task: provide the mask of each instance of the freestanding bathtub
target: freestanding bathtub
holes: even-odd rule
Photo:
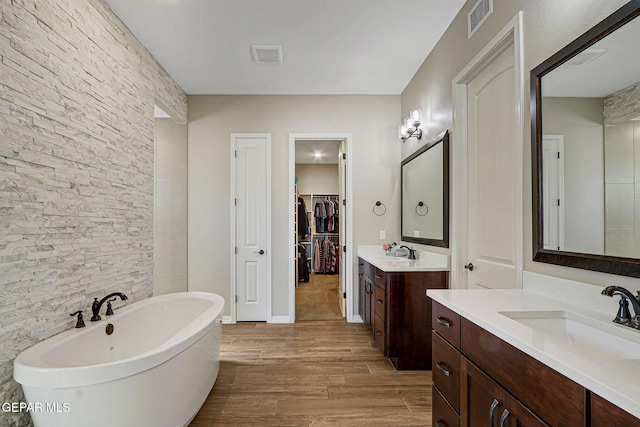
[[[14,361],[14,379],[21,384],[35,426],[50,427],[100,426],[117,427],[174,427],[187,425],[199,410],[213,386],[219,370],[221,328],[224,300],[220,295],[197,292],[184,292],[153,297],[116,310],[116,314],[97,322],[88,322],[85,328],[68,330],[50,338],[22,352]],[[106,329],[108,324],[113,324],[113,333],[107,336]]]

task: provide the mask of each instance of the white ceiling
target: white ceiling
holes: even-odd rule
[[[295,160],[296,164],[337,164],[339,159],[339,151],[340,141],[334,140],[295,140]]]
[[[591,61],[581,66],[572,66],[562,65],[543,77],[542,82],[543,96],[566,97],[594,97],[601,98],[636,83],[640,82],[640,50],[637,45],[640,38],[640,19],[637,18],[588,48],[587,52],[596,49],[604,51],[597,57]]]
[[[108,5],[168,72],[188,94],[400,94],[462,6],[465,0],[105,0]],[[283,60],[282,64],[256,64],[252,60],[250,47],[254,45],[282,45]]]

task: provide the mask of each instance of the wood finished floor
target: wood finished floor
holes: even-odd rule
[[[296,321],[311,320],[336,320],[342,318],[339,301],[340,297],[340,275],[315,274],[311,274],[309,282],[299,282],[296,287]]]
[[[368,333],[362,324],[348,323],[344,320],[327,321],[306,321],[292,324],[241,323],[223,326],[220,370],[215,386],[190,427],[219,426],[431,426],[431,371],[396,371],[390,363],[372,344]]]

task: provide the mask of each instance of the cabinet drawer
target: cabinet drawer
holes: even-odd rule
[[[377,268],[376,267],[374,273],[375,283],[383,289],[386,289],[385,277],[385,273],[381,270]]]
[[[459,417],[455,410],[453,409],[435,386],[432,389],[433,402],[432,403],[432,427],[459,427]]]
[[[460,353],[443,339],[434,331],[432,336],[433,362],[432,376],[434,384],[449,402],[456,412],[460,412]]]
[[[386,355],[385,342],[385,323],[378,315],[374,315],[373,328],[374,341],[376,346],[382,351],[383,355],[387,356]]]
[[[377,285],[376,284],[374,292],[374,302],[373,300],[375,314],[378,315],[383,322],[386,322],[385,311],[385,301],[386,293],[384,289]]]
[[[459,350],[460,346],[460,316],[456,313],[437,302],[433,300],[432,311],[432,328],[442,337],[446,340],[454,347]]]

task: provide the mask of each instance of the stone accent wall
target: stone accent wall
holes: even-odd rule
[[[604,98],[604,121],[605,125],[609,125],[632,119],[640,116],[640,82],[613,93]]]
[[[0,403],[24,401],[20,387],[12,379],[12,363],[18,352],[74,325],[69,313],[82,309],[90,317],[91,300],[112,291],[124,291],[130,298],[128,303],[151,296],[153,291],[153,187],[154,127],[153,106],[156,101],[186,119],[186,95],[182,90],[101,0],[5,0],[0,3]],[[30,424],[29,415],[5,413],[0,410],[0,426],[21,426]]]

